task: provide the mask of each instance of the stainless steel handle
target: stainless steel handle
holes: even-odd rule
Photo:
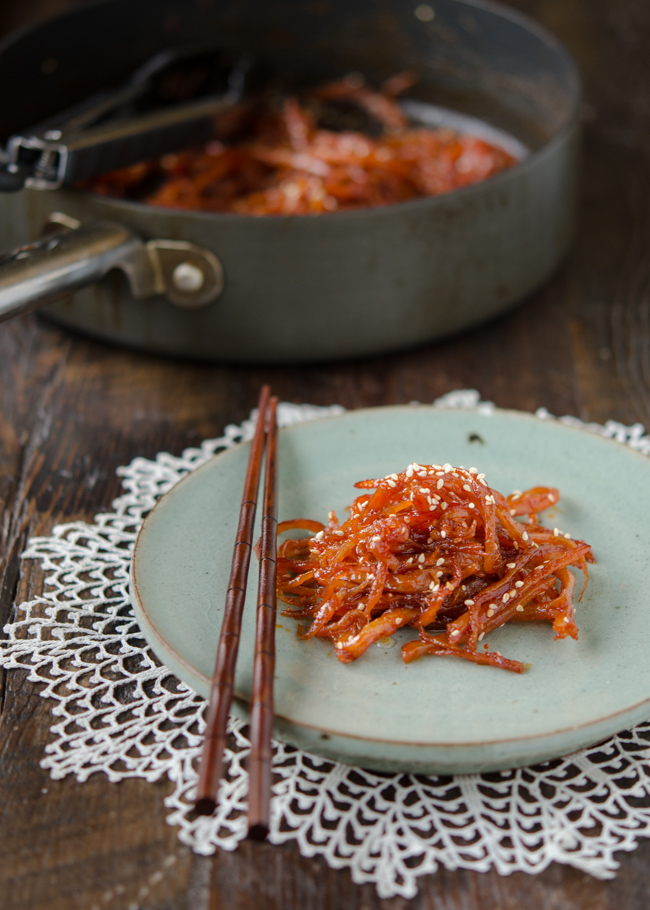
[[[42,304],[74,290],[100,280],[111,269],[118,268],[126,274],[133,297],[140,299],[160,293],[172,303],[187,308],[201,307],[216,299],[222,291],[224,283],[223,270],[217,256],[189,242],[160,240],[144,241],[124,226],[110,222],[101,222],[85,225],[60,215],[53,215],[52,221],[66,227],[0,256],[0,321],[36,308]]]

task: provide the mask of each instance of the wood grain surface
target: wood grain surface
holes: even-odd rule
[[[12,604],[38,595],[43,580],[38,563],[18,559],[28,536],[48,533],[55,523],[93,519],[120,492],[114,469],[138,455],[152,457],[161,450],[176,453],[246,418],[264,381],[284,400],[356,407],[431,400],[452,389],[473,388],[500,406],[530,411],[540,406],[588,420],[650,423],[650,5],[647,0],[517,0],[513,5],[552,29],[576,57],[585,81],[585,137],[580,232],[571,256],[545,288],[505,316],[474,332],[398,355],[332,365],[283,368],[190,364],[122,350],[69,333],[33,315],[0,325],[0,624],[11,615]],[[440,871],[423,879],[417,898],[380,900],[371,886],[355,886],[347,872],[331,871],[323,861],[303,858],[294,845],[243,844],[237,851],[206,858],[193,855],[165,822],[163,799],[168,785],[135,780],[114,785],[99,773],[80,785],[72,778],[53,782],[39,766],[50,728],[49,706],[21,671],[0,672],[0,909],[5,910],[248,910],[404,910],[623,910],[646,910],[650,902],[650,844],[646,840],[631,854],[621,855],[617,879],[605,883],[558,864],[536,876]],[[2,4],[0,28],[8,28],[71,4],[13,1]]]

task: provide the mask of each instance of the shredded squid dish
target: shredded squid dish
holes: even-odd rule
[[[332,511],[327,524],[301,518],[280,523],[278,533],[299,529],[312,533],[309,538],[285,540],[278,549],[278,596],[291,607],[283,615],[311,624],[298,632],[303,640],[315,637],[330,639],[340,662],[353,662],[372,645],[408,625],[419,635],[402,646],[401,655],[406,664],[425,655],[450,656],[522,673],[526,665],[490,650],[482,638],[507,622],[545,621],[551,623],[557,639],[579,636],[574,616],[575,575],[568,568],[573,565],[584,573],[583,594],[593,556],[590,545],[539,523],[537,514],[559,502],[559,490],[543,486],[505,496],[488,486],[483,475],[474,468],[411,464],[404,472],[355,484],[364,491],[349,508],[349,517],[341,525]]]
[[[251,107],[245,105],[222,125],[220,138],[201,148],[193,149],[135,165],[77,185],[81,188],[112,197],[134,199],[169,208],[257,215],[315,214],[385,205],[440,194],[483,180],[513,165],[517,160],[502,148],[480,138],[445,128],[432,129],[411,123],[396,100],[398,95],[413,85],[415,78],[406,72],[389,79],[379,91],[372,91],[358,74],[350,75],[297,97],[275,98]],[[361,121],[368,129],[351,128]]]

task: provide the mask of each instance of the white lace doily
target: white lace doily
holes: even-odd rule
[[[127,492],[113,503],[114,512],[98,515],[93,525],[77,522],[53,528],[52,536],[32,539],[23,557],[41,559],[47,576],[42,597],[17,606],[14,620],[4,628],[8,639],[0,641],[0,666],[28,669],[30,680],[43,684],[41,694],[52,701],[52,737],[41,765],[56,779],[73,773],[80,782],[100,770],[113,782],[132,776],[154,781],[166,775],[176,788],[167,801],[170,824],[178,826],[179,838],[199,854],[212,854],[218,847],[232,851],[245,834],[246,760],[249,745],[244,724],[232,719],[227,778],[217,814],[211,818],[190,818],[191,798],[196,782],[195,762],[201,743],[203,700],[159,664],[147,646],[134,619],[128,599],[128,565],[138,526],[157,499],[185,475],[216,453],[252,436],[252,418],[240,427],[228,426],[222,439],[211,440],[176,457],[163,452],[153,462],[139,457],[119,471]],[[650,721],[590,749],[534,767],[481,776],[432,777],[375,773],[318,758],[280,743],[275,744],[271,842],[296,841],[303,856],[322,855],[332,868],[349,868],[355,883],[374,882],[380,897],[416,895],[418,877],[439,868],[539,872],[556,860],[603,878],[613,877],[617,866],[615,851],[633,851],[640,837],[650,837]],[[640,424],[630,427],[610,422],[586,428],[650,454],[650,439]],[[334,413],[343,409],[282,404],[278,413],[281,425]],[[473,391],[460,391],[438,400],[435,406],[493,408]],[[539,419],[555,419],[541,409]],[[561,418],[565,422],[584,425],[574,418]]]

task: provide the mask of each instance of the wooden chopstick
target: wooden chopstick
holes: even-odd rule
[[[252,545],[254,523],[266,432],[266,417],[270,393],[269,386],[263,386],[259,399],[257,423],[250,452],[233,555],[232,565],[209,700],[205,736],[200,760],[198,781],[195,800],[195,811],[201,815],[211,815],[216,807],[218,788],[223,772],[223,757],[226,741],[226,728],[232,697],[242,615],[244,605]]]
[[[262,522],[253,684],[250,727],[251,749],[249,760],[248,837],[264,841],[269,831],[270,816],[272,751],[271,742],[274,714],[273,688],[275,664],[277,516],[277,429],[276,416],[277,398],[272,398],[270,402],[267,431],[264,495],[264,508]]]

